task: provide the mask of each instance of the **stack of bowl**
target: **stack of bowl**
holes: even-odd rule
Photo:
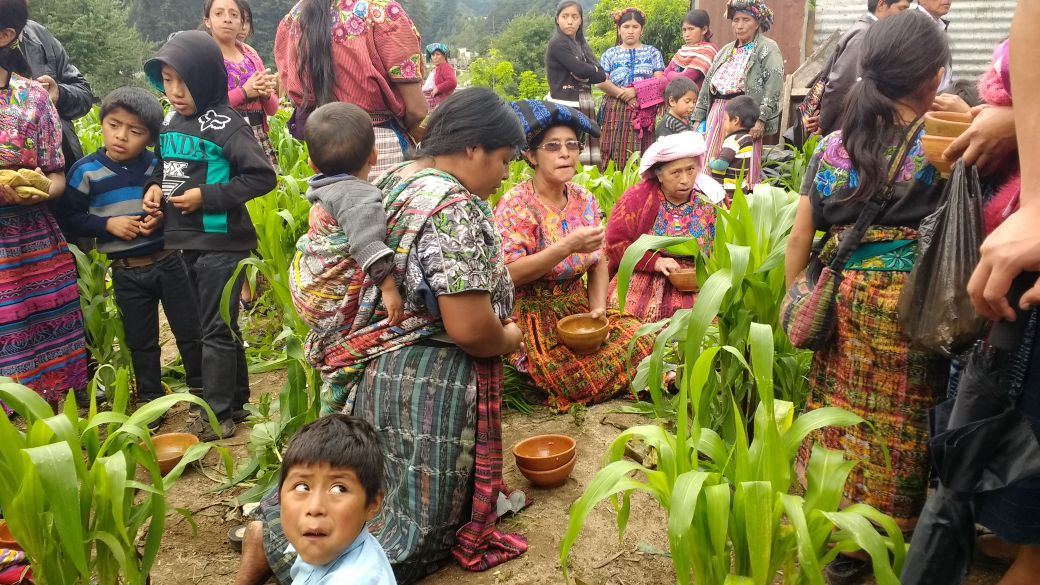
[[[947,160],[942,156],[953,141],[967,130],[973,119],[971,114],[965,113],[935,112],[929,112],[924,116],[925,136],[921,139],[926,159],[944,176],[949,176],[955,161]]]
[[[557,487],[566,482],[576,464],[576,443],[573,438],[563,435],[550,435],[533,436],[516,444],[512,449],[518,468],[527,479],[536,486],[545,489]]]

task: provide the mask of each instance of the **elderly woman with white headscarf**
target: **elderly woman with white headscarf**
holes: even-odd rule
[[[710,252],[715,232],[716,207],[725,197],[725,191],[715,180],[702,173],[706,160],[706,145],[701,135],[690,131],[661,138],[643,156],[640,171],[643,179],[623,194],[614,208],[607,227],[606,246],[612,278],[610,304],[617,305],[617,273],[622,257],[629,246],[642,235],[695,237],[703,251]],[[630,283],[624,313],[634,316],[645,322],[652,322],[671,317],[676,310],[692,307],[695,294],[676,290],[667,277],[676,270],[695,267],[695,259],[671,256],[659,252],[646,254],[637,264]]]

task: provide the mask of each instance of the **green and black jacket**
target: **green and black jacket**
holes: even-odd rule
[[[164,121],[159,140],[160,164],[157,169],[164,193],[165,241],[167,249],[222,251],[247,251],[257,247],[256,233],[244,203],[274,189],[277,181],[275,172],[247,122],[227,105],[227,77],[222,55],[217,45],[207,34],[200,31],[188,31],[175,35],[146,65],[145,70],[150,82],[161,91],[163,87],[161,69],[163,64],[173,68],[183,79],[196,105],[196,112],[191,116],[183,116],[172,110]],[[193,213],[184,214],[169,204],[168,199],[193,188],[201,188],[203,206]]]

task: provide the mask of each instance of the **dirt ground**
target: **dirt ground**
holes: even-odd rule
[[[540,409],[530,416],[508,411],[504,417],[504,471],[506,483],[515,489],[524,489],[534,502],[520,514],[503,522],[502,528],[527,536],[530,547],[526,555],[485,573],[469,573],[452,564],[424,581],[428,585],[474,584],[479,585],[564,583],[557,550],[568,525],[567,511],[599,470],[602,454],[624,426],[646,423],[644,418],[610,413],[621,403],[615,402],[590,408],[581,421],[570,415],[554,416]],[[188,470],[170,492],[167,533],[152,578],[153,585],[232,585],[240,557],[230,549],[226,541],[228,530],[242,521],[239,512],[232,507],[234,492],[213,493],[221,474],[212,455],[202,467]],[[619,543],[613,511],[604,503],[591,516],[573,550],[570,563],[571,576],[588,585],[640,585],[675,583],[670,559],[660,554],[667,550],[666,518],[651,498],[641,494],[634,497],[631,518],[624,540]],[[563,433],[578,440],[578,463],[566,485],[550,491],[533,488],[519,472],[507,447],[526,437],[546,433]],[[253,393],[278,392],[284,379],[283,372],[252,376]],[[244,426],[226,443],[238,462],[244,460],[248,431]],[[969,580],[970,585],[994,585],[1000,574],[977,569]],[[178,407],[164,425],[163,432],[180,430],[184,423],[185,407]],[[198,533],[175,512],[174,507],[192,510]]]

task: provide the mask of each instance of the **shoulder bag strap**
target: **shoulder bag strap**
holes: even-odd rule
[[[910,126],[900,145],[893,154],[890,161],[886,184],[880,193],[870,199],[865,206],[855,224],[842,238],[834,258],[830,264],[831,270],[839,271],[843,270],[852,255],[860,245],[867,230],[873,223],[890,200],[895,180],[912,143],[923,124],[923,118],[918,118]]]

